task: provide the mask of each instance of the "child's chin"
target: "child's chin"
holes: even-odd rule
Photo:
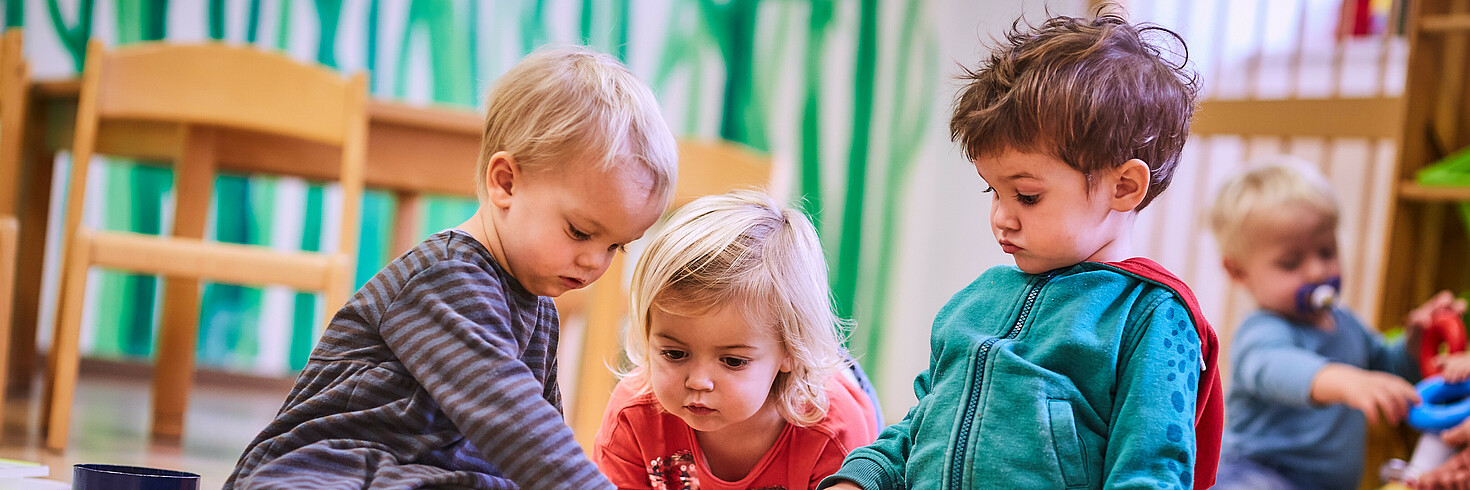
[[[680,419],[693,430],[701,432],[710,432],[715,431],[721,428],[718,424],[710,423],[713,421],[703,418],[684,416],[680,416]]]
[[[1017,259],[1015,262],[1016,266],[1024,272],[1028,274],[1040,274],[1051,270],[1052,268],[1037,262]]]

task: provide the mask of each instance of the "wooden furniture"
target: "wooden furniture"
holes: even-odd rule
[[[474,196],[473,180],[465,177],[477,157],[483,116],[467,110],[414,106],[398,102],[370,100],[367,107],[369,121],[367,158],[364,175],[366,187],[392,191],[398,199],[395,218],[393,254],[405,251],[419,241],[421,207],[424,195]],[[71,147],[80,81],[74,80],[35,82],[31,89],[32,115],[27,126],[27,158],[22,161],[25,167],[21,215],[20,260],[17,268],[15,322],[11,352],[12,389],[24,390],[35,362],[35,328],[38,320],[52,164],[58,151]],[[340,159],[340,149],[332,145],[262,133],[219,128],[215,133],[216,152],[221,166],[231,168],[247,166],[291,172],[311,180],[330,180],[337,173],[332,164]],[[96,142],[99,153],[155,160],[171,159],[178,134],[158,125],[119,124]]]
[[[1470,0],[1412,2],[1409,23],[1409,60],[1404,97],[1406,106],[1400,149],[1392,176],[1395,181],[1391,191],[1388,234],[1383,244],[1384,258],[1378,324],[1383,327],[1401,324],[1406,313],[1439,290],[1448,289],[1460,295],[1470,291],[1470,245],[1467,241],[1467,231],[1456,216],[1455,203],[1470,201],[1470,186],[1458,187],[1421,185],[1415,180],[1418,171],[1451,153],[1470,146],[1470,122],[1464,119],[1470,111],[1470,99],[1466,93],[1467,72],[1470,67]]]
[[[618,254],[601,279],[587,289],[586,323],[573,396],[574,405],[569,414],[569,422],[579,443],[590,449],[617,380],[610,367],[622,365],[622,347],[619,340],[630,305],[623,278],[628,267],[626,254]],[[703,195],[723,193],[739,188],[763,187],[770,182],[772,165],[767,157],[732,143],[688,140],[679,142],[679,172],[671,211]],[[565,306],[567,302],[559,300],[559,309],[568,315],[580,314]],[[649,233],[657,232],[657,224]]]
[[[368,120],[367,157],[364,173],[365,187],[391,191],[397,200],[391,250],[394,254],[407,250],[421,240],[421,204],[426,195],[474,196],[473,179],[464,177],[477,158],[484,117],[475,111],[410,105],[392,101],[370,100],[367,105]],[[564,317],[584,317],[588,325],[585,352],[593,354],[580,357],[578,372],[594,375],[573,377],[576,386],[568,412],[574,429],[590,443],[615,380],[607,367],[616,363],[622,353],[617,334],[628,304],[622,287],[599,287],[619,282],[625,270],[619,259],[594,287],[559,297],[556,304]],[[36,235],[26,234],[44,241],[46,190],[50,188],[49,169],[55,154],[72,143],[71,127],[80,83],[74,80],[33,83],[32,100],[41,113],[30,121],[35,157],[25,162],[36,169],[27,186],[41,191],[28,199],[30,220],[23,220],[24,230],[39,229]],[[766,157],[728,143],[680,140],[681,168],[673,208],[701,195],[722,192],[739,187],[764,185],[770,179],[770,163]],[[306,179],[326,179],[332,175],[332,168],[321,163],[335,161],[339,151],[328,144],[227,129],[216,129],[215,142],[221,167],[249,165],[261,168],[292,169]],[[117,137],[97,139],[98,152],[148,159],[168,159],[173,141],[155,127],[144,125],[117,125]],[[20,328],[15,339],[13,368],[23,370],[35,361],[26,347],[35,344],[34,331]],[[36,246],[33,261],[21,261],[21,284],[33,284],[33,290],[40,290],[41,245]],[[18,325],[35,324],[36,316],[22,306],[17,310]],[[590,314],[593,301],[600,314]],[[29,304],[39,303],[38,294]]]
[[[18,184],[23,133],[28,103],[29,72],[22,50],[22,31],[18,29],[6,30],[0,43],[0,384],[7,378],[5,369],[8,364],[6,358],[11,327],[10,323],[19,226],[17,211],[20,190]],[[3,390],[0,390],[0,420],[3,420]]]
[[[365,76],[346,79],[324,68],[300,64],[280,54],[220,44],[187,45],[139,44],[108,52],[95,40],[89,47],[80,93],[63,229],[61,293],[47,376],[47,447],[58,450],[65,448],[77,373],[80,328],[88,270],[92,265],[166,276],[153,400],[155,437],[179,438],[192,379],[201,279],[238,284],[277,284],[324,293],[327,313],[335,311],[349,293],[352,257],[356,250],[366,145]],[[302,176],[292,166],[244,165],[221,159],[220,132],[268,133],[342,148],[329,178],[341,184],[340,248],[320,253],[281,253],[266,248],[205,241],[203,235],[217,169]],[[118,139],[114,133],[128,134],[119,127],[154,127],[175,163],[176,199],[172,237],[88,230],[81,224],[90,158],[101,148],[139,143],[133,139]]]

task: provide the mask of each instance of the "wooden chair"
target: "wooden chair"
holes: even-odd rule
[[[180,438],[193,367],[200,298],[200,279],[247,285],[275,284],[324,293],[327,316],[345,302],[350,286],[351,256],[356,251],[366,149],[365,78],[360,74],[346,79],[324,68],[301,64],[280,54],[218,44],[188,45],[140,44],[109,51],[96,41],[89,45],[77,114],[62,244],[61,291],[46,384],[47,447],[58,450],[66,446],[78,367],[78,345],[88,270],[93,266],[165,275],[164,301],[153,392],[153,436],[167,439]],[[268,248],[213,242],[202,240],[217,168],[252,173],[264,170],[244,163],[252,159],[227,158],[215,144],[238,132],[269,135],[341,148],[334,174],[342,187],[339,248],[319,253],[274,251]],[[89,162],[97,147],[123,149],[146,138],[162,138],[174,144],[176,209],[171,237],[89,230],[81,224]],[[266,165],[275,172],[300,176],[321,176],[323,163],[307,159],[290,166]]]
[[[19,228],[17,214],[19,195],[18,185],[23,131],[28,101],[29,73],[22,51],[22,31],[18,29],[6,30],[0,43],[0,386],[4,386],[7,374],[11,317],[14,295],[14,280]],[[3,388],[0,388],[0,421],[4,420]]]
[[[581,294],[558,298],[558,308],[564,314],[573,315],[584,314],[586,319],[575,383],[575,390],[570,422],[579,443],[586,447],[591,447],[617,379],[608,367],[622,364],[621,331],[629,309],[629,297],[623,280],[627,255],[617,254],[602,278]],[[671,211],[701,196],[722,193],[740,188],[763,187],[771,182],[772,165],[768,157],[736,144],[720,141],[680,140],[679,145],[679,172]]]

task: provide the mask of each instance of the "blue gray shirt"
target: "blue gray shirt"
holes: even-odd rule
[[[1331,312],[1336,327],[1330,331],[1296,323],[1270,312],[1258,310],[1247,318],[1236,333],[1231,348],[1232,373],[1226,400],[1226,424],[1222,453],[1228,457],[1244,457],[1275,470],[1301,488],[1357,489],[1362,471],[1367,424],[1362,413],[1345,405],[1320,405],[1309,400],[1312,381],[1323,366],[1331,361],[1371,370],[1386,371],[1415,381],[1420,373],[1401,343],[1385,344],[1380,336],[1366,328],[1356,316],[1344,308],[1334,308]]]

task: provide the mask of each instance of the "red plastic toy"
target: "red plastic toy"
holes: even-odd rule
[[[1440,370],[1434,362],[1434,358],[1444,353],[1456,353],[1465,351],[1467,346],[1467,335],[1464,323],[1460,316],[1447,309],[1441,309],[1432,313],[1430,323],[1424,332],[1420,344],[1419,359],[1422,377],[1427,378],[1438,374]],[[1443,352],[1441,346],[1446,348]]]

